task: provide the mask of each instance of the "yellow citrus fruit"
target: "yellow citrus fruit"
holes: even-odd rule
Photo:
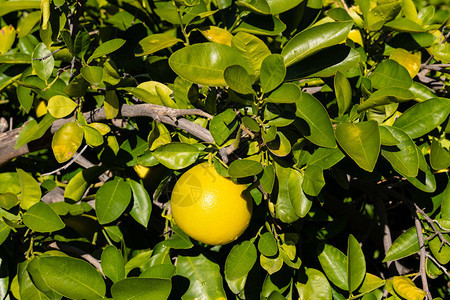
[[[171,203],[172,215],[177,225],[187,234],[198,241],[211,245],[221,245],[229,243],[237,239],[245,230],[249,224],[252,213],[252,200],[249,194],[245,190],[247,186],[236,184],[228,179],[223,177],[216,172],[214,166],[207,163],[202,163],[193,167],[183,174],[178,180],[172,192]]]

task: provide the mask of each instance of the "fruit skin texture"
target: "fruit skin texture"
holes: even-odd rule
[[[228,179],[223,177],[216,172],[214,166],[207,163],[203,163],[193,167],[183,174],[178,180],[172,192],[171,201],[171,206],[173,217],[176,223],[186,234],[195,239],[206,244],[213,245],[221,245],[229,243],[237,239],[247,228],[251,218],[253,205],[251,197],[245,190],[247,186],[236,184]]]

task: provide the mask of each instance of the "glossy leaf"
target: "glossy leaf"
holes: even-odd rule
[[[103,74],[103,68],[96,66],[86,66],[81,69],[81,73],[82,75],[86,80],[88,82],[92,85],[97,86],[102,82]]]
[[[357,291],[360,295],[361,294],[367,293],[376,289],[384,285],[386,281],[372,274],[368,273],[366,273],[363,281],[361,285]]]
[[[236,160],[231,163],[228,172],[231,178],[240,178],[257,175],[263,171],[263,169],[260,163],[256,161],[244,159],[242,160]]]
[[[379,129],[378,128],[378,124],[374,121],[365,121],[367,122],[355,123],[342,123],[337,126],[335,134],[336,135],[336,139],[345,152],[363,169],[369,172],[372,172],[377,161],[381,146]]]
[[[174,265],[170,264],[162,264],[158,265],[154,265],[150,267],[140,274],[139,277],[144,278],[151,278],[168,279],[170,280],[174,275],[176,271],[176,267]]]
[[[386,254],[386,256],[383,261],[384,262],[392,261],[400,259],[411,255],[419,251],[419,245],[416,228],[412,227],[405,232],[400,235],[393,243]]]
[[[37,289],[33,283],[27,270],[27,266],[29,262],[27,259],[26,261],[22,262],[17,265],[17,278],[16,276],[18,288],[18,296],[22,299],[45,299],[43,300],[50,299],[46,295]]]
[[[319,166],[324,170],[329,169],[340,161],[345,157],[345,154],[338,148],[323,148],[321,147],[314,151],[314,152],[309,159],[307,164],[308,166],[313,165],[315,164]]]
[[[48,50],[44,43],[39,43],[36,47],[32,55],[33,60],[32,61],[32,65],[33,69],[40,79],[44,80],[45,82],[49,79],[52,74],[55,63],[55,61],[52,55],[50,50]]]
[[[16,32],[15,28],[11,25],[7,26],[5,26],[0,29],[0,55],[2,55],[9,51],[13,45],[16,37]]]
[[[432,253],[434,258],[440,263],[445,266],[449,261],[450,263],[450,246],[442,242],[439,236],[436,236],[428,242],[429,247]],[[448,241],[450,241],[450,237],[447,233],[442,236]]]
[[[278,250],[278,246],[276,241],[274,237],[271,232],[264,232],[260,237],[258,241],[258,249],[261,254],[265,256],[273,256],[277,254]]]
[[[40,267],[40,259],[39,257],[35,257],[27,264],[26,268],[34,284],[38,289],[40,291],[44,294],[50,299],[61,299],[62,297],[63,296],[56,292],[50,287],[48,285],[42,277]]]
[[[56,132],[53,137],[52,142],[52,149],[55,157],[58,162],[62,163],[68,160],[73,157],[80,146],[82,142],[84,133],[82,128],[74,122],[69,122],[62,125]]]
[[[432,53],[436,58],[444,63],[449,63],[450,61],[450,43],[446,42],[447,43],[437,44],[436,44],[431,47],[431,51]]]
[[[331,245],[325,244],[323,250],[318,256],[319,261],[326,275],[331,282],[341,289],[348,290],[348,284],[347,257],[339,250]]]
[[[416,104],[408,109],[398,118],[396,120],[393,126],[401,129],[413,139],[417,138],[429,132],[441,124],[448,116],[450,112],[450,100],[445,98],[434,98],[423,102]]]
[[[67,97],[59,95],[54,96],[49,99],[48,103],[47,108],[49,112],[53,117],[57,118],[61,118],[65,117],[71,113],[77,106],[77,105],[74,101]]]
[[[52,232],[57,231],[65,227],[65,225],[61,219],[51,207],[47,204],[43,202],[38,202],[29,208],[23,216],[23,221],[25,225],[29,228],[34,231],[41,232]]]
[[[119,250],[113,245],[108,245],[103,251],[101,255],[101,264],[103,273],[114,283],[124,278],[125,278],[125,274],[124,261],[120,250]]]
[[[308,278],[306,284],[297,283],[296,286],[299,293],[300,299],[308,299],[327,300],[332,299],[332,290],[330,285],[327,279],[323,273],[318,270],[311,268],[307,268],[305,273]]]
[[[168,239],[163,242],[165,246],[175,249],[189,249],[193,247],[194,245],[191,240],[189,236],[185,233],[177,226],[176,225],[171,227],[174,234]]]
[[[351,233],[348,238],[347,258],[348,264],[347,268],[348,276],[348,284],[349,292],[353,292],[360,286],[364,279],[366,274],[366,263],[365,259],[364,254],[358,241],[354,237]]]
[[[133,180],[129,180],[128,182],[131,188],[132,193],[133,197],[133,205],[130,213],[133,218],[144,227],[147,227],[150,217],[152,209],[152,202],[148,193],[143,186],[143,185]]]
[[[281,33],[286,29],[286,25],[276,16],[270,15],[262,15],[255,13],[250,13],[236,28],[233,32],[244,32],[253,34],[258,35],[267,35],[272,36],[277,35]]]
[[[402,297],[406,299],[416,300],[420,300],[424,299],[426,295],[425,291],[421,290],[422,289],[417,288],[412,280],[405,276],[394,276],[392,279],[392,283],[395,291]]]
[[[385,60],[378,64],[376,68],[373,72],[369,77],[371,81],[373,87],[377,89],[398,87],[400,88],[409,89],[412,84],[412,80],[407,69],[394,60],[389,59]]]
[[[300,101],[296,102],[296,116],[300,119],[297,127],[304,136],[313,143],[321,147],[332,148],[336,147],[336,142],[328,113],[324,106],[313,96],[307,93],[302,92]]]
[[[20,185],[20,207],[24,209],[28,209],[40,201],[42,195],[41,190],[39,184],[32,176],[21,169],[16,169]]]
[[[333,23],[326,23],[304,30],[295,36],[286,44],[281,53],[284,57],[285,65],[289,66],[320,50],[337,44],[345,40],[354,22],[335,22]]]
[[[273,54],[266,57],[263,61],[261,65],[260,76],[260,82],[262,90],[267,93],[273,90],[282,83],[286,74],[286,68],[284,64],[284,57],[278,54]]]
[[[397,48],[392,51],[389,58],[396,61],[407,69],[409,73],[411,78],[413,78],[417,75],[420,70],[421,60],[421,56],[420,52],[416,53],[411,53],[403,49],[399,48]]]
[[[367,28],[371,31],[377,31],[381,29],[385,23],[390,21],[394,19],[398,15],[401,10],[402,1],[392,1],[394,2],[381,3],[376,6],[367,13],[366,22],[367,20]]]
[[[223,75],[224,70],[231,65],[239,65],[245,68],[249,74],[253,73],[252,68],[240,53],[236,49],[223,44],[211,43],[203,43],[185,47],[173,53],[169,59],[169,64],[173,71],[185,79],[198,84],[213,86],[223,86],[227,85]]]
[[[265,101],[273,103],[295,103],[301,100],[302,94],[300,89],[296,84],[292,83],[284,83],[273,91],[265,100]]]
[[[65,199],[70,202],[78,202],[82,197],[86,190],[88,186],[95,181],[97,177],[105,171],[105,168],[95,166],[90,168],[82,170],[75,175],[69,182],[65,190],[64,195]]]
[[[224,290],[219,266],[201,254],[198,256],[178,256],[176,274],[186,278],[189,280],[189,286],[182,298],[208,298],[212,299],[223,298],[227,298]]]
[[[226,82],[229,87],[235,91],[242,94],[253,94],[254,92],[252,85],[255,79],[253,75],[248,74],[244,67],[237,65],[232,65],[227,67],[224,71],[223,75]]]
[[[137,86],[136,90],[143,90],[143,97],[138,94],[135,94],[132,90],[132,93],[143,101],[149,103],[160,105],[164,105],[161,100],[161,99],[156,90],[157,87],[161,89],[161,90],[165,95],[169,95],[172,94],[172,90],[170,88],[163,84],[159,82],[153,81],[148,81],[141,83]]]
[[[339,113],[340,116],[344,114],[350,107],[352,99],[352,91],[350,83],[348,79],[341,72],[337,72],[334,79],[334,86]]]
[[[93,60],[113,52],[117,50],[122,47],[125,43],[125,40],[117,38],[118,39],[115,39],[109,40],[99,45],[92,54],[87,61],[87,65],[88,64]]]
[[[307,165],[309,166],[305,169],[304,176],[302,186],[304,193],[311,196],[317,196],[325,185],[325,180],[323,174],[323,169],[317,164],[313,164],[311,165]]]
[[[287,11],[295,7],[300,4],[304,0],[266,0],[270,8],[270,13],[273,14],[279,14],[283,12]]]
[[[90,126],[85,125],[83,126],[82,126],[84,134],[84,137],[86,142],[89,146],[94,147],[100,146],[104,142],[103,137],[99,131],[94,128]]]
[[[365,101],[358,105],[358,112],[373,108],[380,106],[387,105],[393,103],[400,103],[408,101],[414,99],[415,95],[411,91],[407,89],[397,87],[395,88],[383,88],[376,91],[369,96]]]
[[[151,278],[125,278],[115,283],[111,288],[111,293],[114,298],[118,300],[139,299],[167,299],[170,293],[172,288],[172,284],[170,280],[165,279]]]
[[[261,254],[260,257],[260,264],[263,269],[267,271],[270,275],[275,273],[279,271],[282,267],[283,265],[283,260],[280,255],[279,255],[274,258],[270,258],[265,256]]]
[[[271,53],[266,44],[262,40],[251,34],[243,32],[239,32],[232,38],[231,43],[233,48],[237,49],[239,53],[243,56],[250,62],[253,72],[257,77],[260,72],[261,65],[264,59],[271,54]]]
[[[233,36],[228,30],[215,26],[207,26],[205,27],[199,28],[200,33],[207,39],[212,42],[224,44],[226,45],[231,46],[231,41],[233,37]]]
[[[395,146],[383,146],[381,150],[381,155],[386,158],[399,173],[405,176],[416,177],[418,173],[419,169],[419,162],[416,150],[416,146],[409,136],[401,130],[394,127],[388,126],[383,127],[387,129],[398,142]]]
[[[95,208],[98,220],[100,224],[104,224],[109,223],[117,219],[124,211],[128,205],[131,199],[131,193],[130,186],[121,178],[116,177],[112,180],[107,182],[103,185],[99,189],[96,194]]]
[[[225,264],[225,275],[227,279],[232,280],[239,278],[247,274],[251,270],[257,259],[257,252],[256,248],[252,242],[248,241],[245,241],[241,243],[234,246],[228,255]]]
[[[45,282],[56,292],[68,298],[77,299],[96,299],[104,297],[106,290],[105,282],[103,280],[99,272],[91,265],[89,263],[79,259],[68,257],[49,256],[40,258],[39,261],[41,275]]]
[[[198,156],[200,152],[197,147],[189,144],[181,143],[170,143],[159,147],[152,152],[153,156],[162,164],[168,168],[176,170],[182,169],[187,167],[191,165],[196,161]]]

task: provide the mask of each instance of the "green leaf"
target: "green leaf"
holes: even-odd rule
[[[350,107],[352,99],[352,91],[350,83],[346,76],[341,73],[342,72],[337,72],[334,79],[334,85],[337,103],[338,105],[339,115],[342,116]]]
[[[61,219],[51,207],[47,204],[43,202],[38,202],[29,208],[23,216],[23,221],[26,226],[32,230],[38,232],[52,232],[57,231],[65,227],[65,225]]]
[[[414,99],[415,95],[411,91],[407,89],[397,87],[393,88],[387,87],[389,88],[383,88],[374,92],[374,93],[369,96],[370,97],[358,105],[358,112],[364,111],[364,110],[376,107],[378,106],[387,105],[391,103],[400,103],[408,101]]]
[[[41,275],[45,282],[56,292],[70,299],[93,299],[104,298],[106,291],[106,286],[99,272],[88,263],[82,260],[74,258],[53,256],[54,257],[41,257],[39,260]]]
[[[312,55],[307,57],[299,62],[292,65],[287,68],[286,80],[291,81],[297,80],[308,77],[310,78],[334,76],[337,72],[345,72],[357,66],[361,58],[359,52],[343,44],[339,44],[328,48],[322,49]]]
[[[448,42],[447,42],[440,44],[436,44],[431,47],[431,52],[434,56],[436,58],[444,63],[449,63],[450,61],[450,43]]]
[[[44,43],[39,43],[33,52],[32,56],[33,60],[32,61],[32,65],[33,69],[40,79],[46,82],[52,74],[55,62],[50,50],[48,50]],[[42,58],[47,57],[44,59]]]
[[[171,237],[163,242],[165,246],[175,249],[189,249],[193,247],[194,245],[191,241],[190,237],[185,233],[177,226],[175,225],[176,226],[172,226],[172,230],[174,233]]]
[[[336,139],[345,152],[363,169],[369,172],[372,172],[377,161],[381,146],[379,129],[376,121],[365,121],[367,122],[353,123],[340,123],[336,128]]]
[[[358,294],[362,294],[367,293],[376,289],[384,285],[386,281],[372,274],[368,273],[366,273],[363,281],[361,285],[358,290],[357,289]]]
[[[320,166],[316,164],[311,164],[313,165],[308,165],[306,169],[305,169],[303,181],[302,186],[304,193],[311,196],[318,196],[320,192],[325,185],[325,182],[323,174],[323,170]]]
[[[124,278],[125,278],[124,260],[122,256],[121,251],[117,249],[114,245],[108,245],[103,251],[101,255],[101,265],[103,273],[114,283]]]
[[[85,54],[89,48],[90,42],[90,38],[89,33],[85,30],[80,30],[77,34],[75,38],[74,45],[74,55],[78,57],[83,59]]]
[[[296,84],[292,83],[284,83],[273,91],[265,101],[273,103],[295,103],[301,100],[302,94],[300,89]]]
[[[366,273],[366,263],[365,259],[364,254],[358,242],[351,233],[348,238],[347,259],[348,264],[347,268],[348,278],[348,284],[349,292],[351,293],[357,289],[363,281],[365,277]]]
[[[296,102],[296,116],[299,118],[295,124],[296,126],[305,137],[313,143],[321,147],[332,148],[336,147],[336,142],[332,125],[327,111],[323,105],[313,96],[307,93],[302,92],[301,95],[300,101]]]
[[[42,195],[41,190],[39,184],[32,176],[21,169],[16,169],[18,175],[20,186],[20,207],[24,209],[28,209],[40,201]]]
[[[187,167],[191,165],[196,161],[198,157],[200,152],[198,148],[192,145],[184,143],[170,143],[159,147],[152,152],[153,156],[162,164],[168,168],[176,170],[182,169]]]
[[[328,300],[332,299],[332,290],[330,285],[326,277],[323,273],[318,270],[311,268],[307,268],[305,273],[308,278],[306,284],[302,284],[297,282],[296,286],[299,293],[300,299],[309,299],[324,300]]]
[[[214,299],[223,298],[227,298],[223,287],[222,278],[219,265],[211,261],[201,254],[197,256],[178,256],[176,269],[176,275],[184,277],[189,280],[189,286],[182,298],[187,298],[191,299],[196,298]]]
[[[413,281],[409,278],[405,276],[394,276],[392,280],[392,282],[395,292],[397,292],[399,296],[406,299],[417,300],[421,300],[425,298],[426,296],[426,292],[416,287]]]
[[[138,223],[147,228],[151,213],[152,209],[152,202],[150,197],[143,185],[135,181],[130,179],[128,182],[131,188],[133,196],[133,204],[132,208],[130,212],[131,215]]]
[[[5,222],[1,221],[0,222],[0,245],[4,244],[3,243],[8,237],[10,233],[11,229]],[[1,289],[0,291],[0,296],[1,294]]]
[[[295,7],[300,4],[304,0],[266,0],[270,8],[270,13],[273,14],[279,14],[283,12],[287,11]]]
[[[278,183],[278,195],[275,210],[277,218],[286,223],[291,223],[295,221],[300,217],[304,217],[309,211],[312,205],[312,201],[308,199],[302,190],[303,176],[299,171],[289,168],[285,168],[275,163],[275,167]]]
[[[450,263],[450,246],[444,243],[441,240],[439,236],[436,236],[428,242],[428,245],[434,257],[437,261],[443,265],[446,265],[449,261]],[[442,236],[448,241],[450,241],[450,237],[447,233]]]
[[[252,242],[248,241],[245,241],[241,243],[234,246],[228,255],[225,264],[225,275],[227,279],[232,280],[239,278],[247,274],[251,270],[257,259],[257,252],[256,248]]]
[[[119,109],[119,100],[117,95],[115,91],[113,90],[108,90],[106,93],[104,103],[105,114],[107,119],[113,119],[118,115]]]
[[[277,35],[281,33],[286,29],[286,25],[277,17],[272,15],[262,15],[254,13],[249,13],[245,18],[236,28],[233,32],[245,32],[257,35],[267,35],[272,36]]]
[[[418,176],[414,177],[409,177],[405,176],[407,180],[411,183],[417,188],[425,192],[430,193],[434,192],[436,189],[436,180],[434,175],[427,163],[425,161],[426,167],[423,171],[419,168],[419,172]],[[423,158],[423,154],[419,152],[419,156],[422,156],[422,160]],[[419,165],[420,167],[420,161],[421,159],[419,157]]]
[[[58,162],[62,163],[68,160],[73,157],[80,146],[82,142],[83,138],[84,132],[81,126],[74,122],[69,122],[62,125],[55,133],[52,140],[52,149],[55,157]]]
[[[85,139],[87,144],[92,147],[96,147],[101,145],[104,142],[102,134],[96,129],[90,126],[84,125],[81,127],[83,128],[84,136]]]
[[[39,9],[41,1],[39,0],[30,0],[26,1],[8,1],[1,3],[0,4],[0,17],[10,13],[11,12],[23,10],[34,9]]]
[[[266,57],[263,61],[261,65],[260,74],[260,82],[262,90],[267,93],[273,90],[280,85],[283,81],[285,77],[286,73],[286,68],[284,64],[284,58],[279,54],[273,54]]]
[[[270,232],[264,232],[260,237],[258,241],[258,249],[261,254],[268,257],[276,255],[278,251],[278,246],[276,241],[272,233]]]
[[[416,227],[412,227],[400,235],[393,243],[386,254],[386,256],[383,261],[384,262],[394,261],[411,255],[420,251]]]
[[[397,18],[399,19],[395,19],[392,21],[385,23],[385,27],[391,30],[401,32],[426,32],[426,31],[422,26],[415,22],[406,18]]]
[[[98,66],[85,66],[81,69],[81,73],[84,78],[92,85],[97,86],[102,82],[103,74],[103,68]]]
[[[416,177],[418,173],[419,169],[419,162],[417,154],[416,146],[409,136],[401,130],[394,127],[388,126],[384,126],[384,129],[387,129],[390,133],[398,142],[395,146],[383,146],[381,150],[381,155],[386,158],[399,173],[405,176],[412,177]]]
[[[441,142],[437,140],[432,140],[430,150],[430,163],[431,167],[435,170],[441,170],[445,169],[450,166],[450,154],[448,150],[444,147],[443,146]]]
[[[394,122],[393,126],[401,129],[413,139],[417,138],[431,131],[445,121],[450,112],[450,100],[445,98],[433,98],[420,103],[418,103],[408,109]]]
[[[245,68],[239,65],[231,65],[226,68],[223,75],[226,82],[229,87],[235,91],[242,94],[253,94],[255,93],[252,87],[253,82],[255,81],[255,76],[248,74]]]
[[[373,72],[369,77],[371,81],[372,85],[375,89],[391,88],[396,87],[408,89],[412,86],[412,80],[407,69],[394,60],[388,59],[378,64],[376,68]]]
[[[73,111],[77,106],[77,105],[74,101],[67,97],[61,95],[57,95],[52,97],[51,97],[48,103],[47,108],[47,109],[52,116],[56,118],[63,118],[73,112]]]
[[[309,28],[301,32],[292,38],[284,47],[281,53],[284,57],[285,65],[289,66],[320,50],[337,44],[345,40],[352,27],[353,22],[334,22],[332,23],[326,23]]]
[[[33,283],[27,270],[27,266],[30,260],[27,260],[22,262],[17,265],[17,282],[19,295],[21,299],[45,299],[43,300],[50,299],[46,295],[39,291]],[[22,1],[17,1],[20,2]]]
[[[323,250],[318,256],[319,261],[326,275],[331,282],[341,289],[347,291],[349,290],[348,285],[347,256],[338,249],[330,245],[325,244]]]
[[[270,8],[268,4],[265,0],[252,0],[248,1],[242,0],[236,0],[236,4],[241,10],[254,12],[259,14],[263,14],[265,15],[270,14]]]
[[[154,265],[147,269],[139,275],[139,277],[144,278],[149,278],[170,279],[174,276],[176,271],[176,267],[174,265],[170,264],[161,264],[159,265]]]
[[[322,168],[322,170],[325,170],[330,168],[336,164],[340,161],[346,156],[344,154],[338,147],[334,148],[323,148],[321,147],[314,151],[314,152],[309,159],[307,164],[308,166],[316,164]]]
[[[138,57],[146,55],[152,54],[158,51],[172,46],[182,41],[174,36],[167,34],[163,33],[161,34],[153,34],[146,37],[140,41],[138,46],[135,51],[135,56]]]
[[[236,49],[223,44],[213,43],[201,43],[182,48],[174,53],[173,53],[169,59],[169,65],[175,73],[185,79],[198,84],[213,86],[226,86],[227,84],[223,74],[226,68],[232,65],[239,65],[245,68],[248,73],[253,73],[252,69],[248,62]]]
[[[96,180],[98,176],[99,176],[106,170],[102,167],[95,166],[90,168],[82,170],[75,175],[69,182],[65,189],[64,198],[68,201],[74,203],[80,201],[82,197],[86,190],[88,186]]]
[[[43,278],[41,274],[40,265],[40,260],[39,256],[36,256],[30,260],[26,267],[26,268],[34,284],[38,289],[40,291],[48,297],[48,298],[53,299],[61,299],[63,296],[54,291],[51,287],[48,286],[48,285]]]
[[[260,264],[263,269],[267,271],[270,275],[275,273],[279,271],[282,267],[283,265],[283,260],[281,257],[281,255],[279,255],[274,258],[269,258],[261,254],[260,257]]]
[[[246,60],[250,62],[253,72],[257,77],[260,73],[260,70],[264,59],[271,54],[271,53],[266,44],[262,40],[255,36],[251,34],[243,32],[239,32],[234,35],[231,41],[232,47],[238,50],[241,55],[245,57]]]
[[[385,23],[394,19],[399,13],[401,10],[403,1],[392,2],[382,3],[370,10],[365,18],[367,23],[367,28],[371,31],[377,31],[381,29]]]
[[[117,38],[118,39],[115,39],[109,40],[99,45],[92,54],[87,61],[87,65],[88,64],[93,60],[113,52],[117,50],[122,47],[125,43],[125,40]]]
[[[106,224],[111,222],[117,219],[125,210],[129,203],[131,199],[131,192],[130,187],[122,178],[116,177],[112,180],[107,182],[103,185],[99,189],[96,194],[95,208],[99,223],[102,224]]]
[[[256,161],[245,159],[241,159],[243,160],[236,160],[234,161],[230,164],[228,172],[230,177],[235,178],[242,178],[257,175],[263,171],[263,169],[260,163]]]
[[[450,221],[450,182],[448,182],[446,187],[442,195],[441,210],[441,218],[444,219],[449,219]]]
[[[34,120],[27,122],[20,132],[14,147],[15,149],[19,149],[28,143],[34,140],[38,139],[44,135],[47,130],[52,124],[56,119],[50,114],[46,114],[42,120],[38,123]]]
[[[275,170],[273,166],[274,165],[266,165],[263,170],[263,174],[259,180],[260,183],[263,189],[266,193],[271,194],[272,192],[275,181]]]

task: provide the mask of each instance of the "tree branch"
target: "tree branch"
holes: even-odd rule
[[[184,118],[179,117],[186,115],[196,115],[208,118],[212,118],[212,116],[198,109],[175,109],[153,104],[139,104],[137,105],[124,105],[121,107],[120,116],[125,118],[130,117],[149,117],[159,122],[176,127],[189,133],[207,143],[213,143],[214,139],[209,131],[201,126]],[[42,137],[25,145],[19,149],[14,148],[21,129],[19,128],[0,134],[0,166],[12,159],[35,151],[47,148],[50,145],[52,136],[63,124],[73,121],[73,117],[68,119],[59,119],[54,122],[48,132]],[[107,120],[104,108],[100,108],[83,114],[88,123]]]

